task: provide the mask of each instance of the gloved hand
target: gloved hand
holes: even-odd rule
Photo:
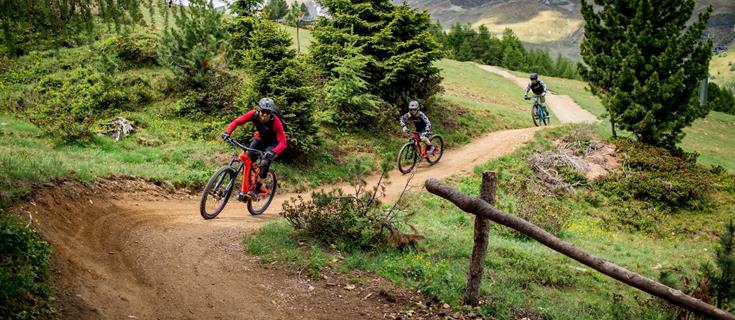
[[[264,153],[263,154],[264,159],[268,160],[272,160],[277,156],[272,151],[268,151]]]
[[[544,98],[547,92],[544,92],[544,94],[543,92],[541,96],[544,96]]]
[[[403,128],[402,126],[402,129],[403,133],[407,133],[408,132],[408,128],[404,126]]]
[[[231,138],[230,134],[226,132],[224,132],[221,137],[225,141],[229,141]]]
[[[530,99],[529,98],[529,97],[526,93],[524,96],[525,101],[526,100]]]

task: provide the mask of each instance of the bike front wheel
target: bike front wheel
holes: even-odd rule
[[[444,148],[443,147],[443,139],[440,135],[435,135],[431,137],[430,141],[434,147],[434,149],[432,153],[427,155],[427,161],[432,165],[436,163],[440,160],[443,155]]]
[[[276,193],[277,189],[277,176],[273,171],[269,171],[263,184],[263,188],[268,191],[266,193],[261,190],[255,190],[255,192],[259,193],[259,197],[256,201],[252,199],[248,201],[247,206],[249,212],[253,215],[259,215],[265,212],[271,203]]]
[[[541,122],[541,120],[539,117],[539,107],[536,103],[532,106],[531,113],[534,125],[537,126],[539,126]]]
[[[417,161],[418,155],[415,148],[414,143],[410,142],[403,145],[398,154],[397,163],[398,168],[401,173],[406,174],[410,172],[414,167]]]
[[[213,219],[223,210],[230,197],[231,191],[234,185],[236,174],[235,170],[229,166],[223,166],[210,178],[204,189],[200,204],[200,214],[205,219]]]
[[[551,123],[550,115],[547,109],[544,109],[544,117],[543,121],[544,125],[550,125]]]

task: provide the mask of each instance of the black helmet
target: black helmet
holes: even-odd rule
[[[530,80],[537,80],[538,78],[538,74],[536,73],[531,73],[530,76]]]
[[[418,101],[414,100],[412,101],[410,101],[408,107],[409,110],[417,110],[419,109],[419,105]]]
[[[259,107],[261,111],[265,111],[271,113],[275,113],[277,109],[277,108],[273,100],[269,98],[265,97],[261,99],[260,99],[258,103]]]

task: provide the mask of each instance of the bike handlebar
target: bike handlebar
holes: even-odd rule
[[[236,147],[238,147],[246,151],[251,151],[256,152],[256,153],[261,155],[265,153],[265,152],[256,149],[250,148],[241,144],[237,141],[231,138],[226,141],[229,143],[233,146]]]

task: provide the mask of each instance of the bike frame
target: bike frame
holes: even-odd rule
[[[410,140],[413,140],[414,145],[419,157],[426,157],[426,152],[428,148],[428,147],[421,139],[420,135],[416,132],[414,132],[411,136]]]
[[[538,109],[538,114],[539,120],[542,120],[546,118],[546,114],[545,114],[543,106],[539,103],[539,96],[534,96],[534,99],[532,107],[533,109],[533,106],[538,106],[537,111]]]
[[[233,144],[242,149],[245,149],[238,156],[232,158],[229,165],[234,168],[233,164],[237,162],[240,163],[236,171],[235,177],[242,171],[243,175],[243,181],[241,191],[244,193],[254,190],[256,184],[254,178],[258,176],[260,168],[256,168],[252,169],[253,163],[247,155],[245,151],[254,151],[262,154],[263,152],[259,150],[249,148],[242,145],[236,141],[231,140]],[[234,183],[233,179],[230,183]],[[229,185],[228,188],[232,188]],[[253,174],[251,177],[251,173]]]

